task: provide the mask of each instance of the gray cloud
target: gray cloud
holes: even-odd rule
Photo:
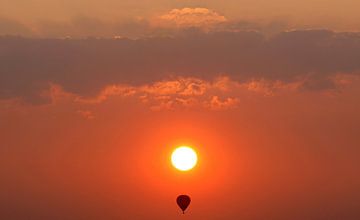
[[[197,77],[205,79],[211,79],[221,74],[229,75],[233,80],[242,81],[257,79],[277,80],[288,82],[304,78],[308,78],[307,88],[312,89],[324,89],[333,87],[330,78],[338,73],[354,73],[360,71],[360,33],[338,33],[326,30],[310,30],[283,32],[270,38],[259,32],[218,32],[204,33],[194,29],[188,29],[171,38],[144,38],[136,40],[123,39],[29,39],[17,37],[0,37],[0,98],[7,98],[20,97],[26,100],[37,103],[45,100],[39,95],[41,90],[46,88],[48,82],[59,84],[67,91],[86,96],[95,94],[108,84],[138,84],[152,82],[171,76]]]
[[[77,16],[66,22],[42,21],[37,24],[37,35],[47,38],[65,38],[63,37],[80,38],[92,37],[101,38],[112,38],[116,36],[126,37],[131,38],[136,38],[146,36],[150,36],[157,33],[158,29],[151,28],[149,21],[144,19],[130,19],[120,22],[116,22],[106,21],[92,17],[81,16]]]
[[[3,17],[0,16],[0,36],[3,35],[14,35],[27,36],[31,36],[33,35],[33,31],[25,25],[17,21]]]

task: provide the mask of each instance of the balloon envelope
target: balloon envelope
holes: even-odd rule
[[[177,197],[176,201],[178,205],[181,209],[183,212],[184,214],[184,212],[187,208],[189,205],[191,201],[190,197],[187,195],[181,195]]]

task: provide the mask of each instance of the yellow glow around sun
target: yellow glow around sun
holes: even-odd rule
[[[176,148],[173,152],[171,156],[171,161],[173,166],[179,170],[183,171],[187,171],[190,170],[196,165],[197,161],[197,155],[195,151],[191,148],[187,146],[183,146]]]

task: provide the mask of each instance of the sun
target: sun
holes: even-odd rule
[[[171,156],[171,159],[172,165],[176,168],[181,171],[187,171],[192,169],[197,163],[197,154],[191,147],[185,146],[180,146],[174,150]]]

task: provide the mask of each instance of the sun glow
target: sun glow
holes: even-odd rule
[[[195,151],[191,148],[187,146],[183,146],[176,148],[173,152],[171,156],[171,161],[173,166],[179,170],[183,171],[187,171],[190,170],[196,165],[197,161],[197,155]]]

